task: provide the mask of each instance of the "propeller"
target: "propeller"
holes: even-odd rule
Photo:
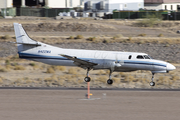
[[[116,59],[114,67],[120,67],[121,66],[120,62],[122,61],[119,62],[117,57],[117,53],[116,55]]]

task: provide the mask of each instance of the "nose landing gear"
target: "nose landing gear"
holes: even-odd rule
[[[109,85],[113,84],[113,80],[112,79],[108,79],[107,82]]]
[[[155,73],[152,73],[152,81],[150,82],[150,86],[155,86],[155,82],[153,82]]]

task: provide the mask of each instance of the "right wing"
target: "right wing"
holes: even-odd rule
[[[75,57],[71,56],[65,55],[64,54],[60,54],[60,55],[73,61],[75,62],[73,63],[80,67],[85,68],[92,68],[94,66],[99,65],[97,63],[89,62],[89,60],[83,60],[78,58],[74,56]]]

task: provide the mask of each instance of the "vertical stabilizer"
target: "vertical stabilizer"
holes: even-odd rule
[[[21,24],[15,23],[14,24],[14,28],[15,32],[16,40],[18,47],[18,52],[23,51],[28,49],[26,48],[30,48],[30,46],[36,47],[35,46],[35,45],[38,46],[38,42],[33,40],[30,38],[29,37],[23,28]]]
[[[15,23],[14,22],[14,27],[16,38],[17,43],[25,43],[29,44],[27,43],[31,44],[35,44],[37,42],[35,41],[30,38],[29,37],[23,28],[21,24]]]

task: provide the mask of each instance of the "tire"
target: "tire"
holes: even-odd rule
[[[107,84],[111,85],[112,83],[113,85],[113,80],[112,79],[108,79],[107,82]]]
[[[155,82],[150,82],[150,86],[155,86]]]
[[[90,82],[91,80],[91,78],[89,77],[85,77],[84,80],[86,82]]]

